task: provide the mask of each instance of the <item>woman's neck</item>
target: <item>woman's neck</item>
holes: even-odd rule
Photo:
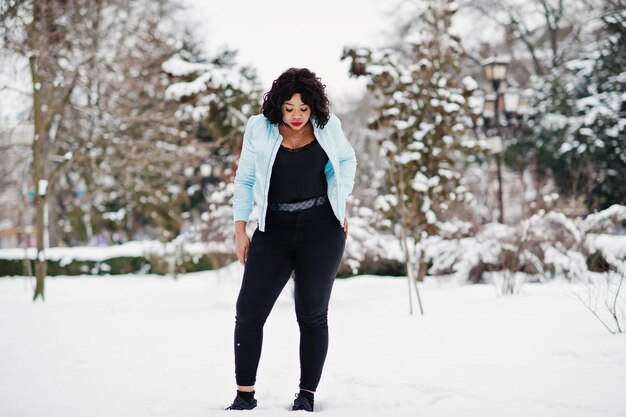
[[[306,123],[302,128],[297,130],[293,128],[286,123],[283,122],[279,123],[279,128],[282,128],[282,131],[290,135],[297,135],[303,132],[312,130],[312,125],[310,120],[306,122]]]

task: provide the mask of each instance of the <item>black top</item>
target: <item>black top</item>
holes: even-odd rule
[[[328,157],[316,139],[300,148],[291,149],[281,145],[272,168],[268,199],[269,203],[291,203],[309,199],[314,197],[326,195],[327,191],[327,183],[325,173],[325,167],[328,161]]]

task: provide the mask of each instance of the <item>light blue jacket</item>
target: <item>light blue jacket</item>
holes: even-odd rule
[[[242,220],[247,222],[253,209],[253,202],[256,201],[259,215],[259,230],[264,233],[269,188],[272,169],[282,138],[276,124],[272,124],[267,118],[260,114],[249,118],[246,125],[239,163],[234,182],[233,213],[234,221]],[[314,127],[314,135],[329,158],[325,171],[328,187],[327,193],[333,210],[339,222],[344,223],[346,200],[351,193],[353,188],[357,162],[354,150],[346,138],[341,127],[341,122],[335,115],[331,114],[330,119],[323,129],[318,128],[314,119],[310,119]]]

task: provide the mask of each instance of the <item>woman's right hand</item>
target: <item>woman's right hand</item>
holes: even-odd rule
[[[244,231],[240,233],[236,233],[235,240],[236,251],[237,257],[239,261],[242,265],[245,265],[250,244],[250,239]]]

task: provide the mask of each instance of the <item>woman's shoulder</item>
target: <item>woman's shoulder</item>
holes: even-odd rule
[[[341,122],[339,118],[334,113],[330,113],[328,121],[322,130],[328,132],[330,133],[328,134],[334,134],[341,133],[343,132]]]
[[[253,115],[248,118],[247,125],[251,127],[257,126],[265,123],[269,121],[267,119],[262,113],[260,114]]]
[[[329,113],[329,119],[327,125],[334,127],[338,127],[341,128],[341,122],[338,116],[333,113]]]
[[[263,134],[267,133],[271,131],[271,124],[267,118],[262,114],[255,114],[257,115],[250,116],[247,121],[245,130],[249,133],[255,135]]]

